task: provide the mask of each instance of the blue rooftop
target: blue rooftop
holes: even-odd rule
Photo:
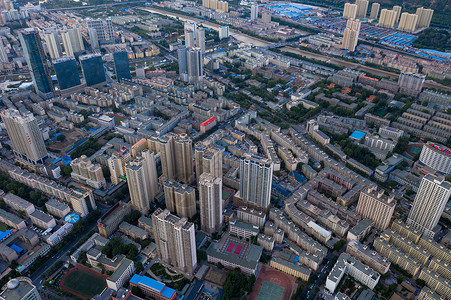
[[[163,297],[169,298],[173,297],[172,296],[175,292],[175,290],[168,287],[163,283],[153,279],[146,276],[141,276],[137,274],[135,274],[130,280],[130,282],[135,284],[138,285],[142,285],[150,288],[160,293]]]
[[[0,231],[0,240],[2,240],[11,234],[11,230],[7,230],[3,232]]]
[[[173,297],[172,296],[175,292],[175,290],[166,286],[165,286],[162,292],[161,293],[162,296],[169,298]]]
[[[10,248],[19,253],[22,253],[24,250],[20,247],[15,244],[14,244],[10,246]]]
[[[357,131],[357,130],[353,132],[350,136],[350,138],[358,140],[360,140],[365,137],[366,133],[365,132]]]

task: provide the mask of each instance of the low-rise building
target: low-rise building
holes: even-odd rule
[[[26,212],[27,215],[29,215],[35,211],[35,206],[31,203],[22,198],[11,193],[7,194],[3,196],[3,201],[10,207],[14,210],[17,211],[22,211]]]
[[[177,294],[175,290],[168,287],[163,283],[153,279],[146,276],[141,276],[135,273],[130,280],[130,287],[132,288],[136,286],[147,296],[159,300],[176,300]]]
[[[266,219],[266,215],[264,212],[255,210],[256,209],[249,208],[245,206],[240,206],[237,211],[237,220],[245,223],[258,226],[260,229],[265,223]]]
[[[54,233],[47,237],[46,242],[51,246],[53,246],[57,244],[62,241],[63,238],[72,231],[73,227],[73,224],[71,223],[66,223],[56,231]]]
[[[392,222],[391,229],[397,232],[403,236],[407,238],[416,244],[418,243],[421,237],[422,233],[422,232],[409,225],[408,225],[401,220],[397,219]]]
[[[446,300],[446,298],[441,296],[434,291],[429,288],[430,287],[425,286],[421,291],[418,296],[417,300]]]
[[[258,234],[257,239],[257,243],[261,246],[267,251],[272,251],[274,246],[274,237],[268,235],[262,234]]]
[[[106,238],[110,236],[114,231],[116,231],[120,223],[123,221],[124,217],[130,213],[132,209],[129,203],[125,203],[120,201],[110,208],[110,210],[105,214],[97,221],[97,225],[99,230],[99,232],[102,236]]]
[[[208,262],[215,264],[220,263],[224,266],[231,269],[239,268],[242,272],[248,275],[256,274],[259,260],[261,256],[263,249],[261,246],[250,244],[246,254],[241,257],[231,253],[225,253],[220,249],[210,246],[207,250],[207,258]]]
[[[421,264],[413,259],[405,253],[384,239],[379,237],[373,243],[374,248],[383,256],[388,258],[391,262],[398,265],[403,269],[413,276],[415,276],[420,270]]]
[[[259,231],[259,230],[258,226],[246,224],[232,219],[229,223],[229,230],[231,234],[234,234],[239,237],[248,238],[258,235]]]
[[[418,244],[425,249],[433,256],[447,262],[451,263],[451,251],[444,246],[436,242],[432,239],[430,239],[426,237],[422,237],[419,241]]]
[[[350,241],[347,246],[346,251],[349,254],[358,259],[364,263],[368,265],[376,271],[383,274],[387,273],[389,269],[391,263],[388,259],[379,255],[376,251],[372,250],[366,245],[362,244],[357,241]]]
[[[141,216],[138,220],[138,226],[143,229],[150,233],[152,232],[152,219],[144,216]]]
[[[135,270],[134,263],[132,260],[126,258],[125,257],[119,266],[113,273],[113,274],[106,279],[107,285],[107,286],[115,291],[117,291],[123,286],[125,282],[131,278]]]
[[[16,229],[20,229],[28,227],[27,226],[24,220],[19,217],[16,215],[8,212],[2,209],[0,209],[0,222],[4,223],[7,225]]]
[[[274,257],[276,258],[272,258],[270,262],[270,266],[281,271],[290,275],[301,279],[307,282],[311,274],[311,272],[309,269],[295,264],[284,260],[280,258]]]
[[[35,210],[32,214],[29,215],[30,219],[31,219],[32,223],[41,228],[44,229],[52,228],[56,226],[56,222],[54,218],[51,216],[39,210]]]
[[[334,293],[341,280],[345,274],[347,274],[352,277],[356,280],[367,286],[371,289],[374,289],[378,282],[380,278],[380,274],[372,269],[366,265],[362,263],[346,253],[342,253],[339,257],[336,263],[331,271],[328,276],[326,282],[326,288],[332,293]]]
[[[143,240],[148,238],[149,234],[147,231],[136,226],[130,224],[124,221],[119,226],[119,231],[120,231],[134,239],[138,238],[139,239]]]
[[[70,211],[70,207],[67,205],[58,201],[58,200],[51,198],[46,202],[45,206],[47,210],[48,213],[58,218],[64,218]]]
[[[347,238],[348,241],[360,241],[368,235],[371,230],[373,222],[371,219],[366,218],[364,219],[363,219],[356,225],[348,231]]]
[[[423,268],[418,278],[425,281],[426,285],[432,290],[433,290],[444,298],[451,299],[451,286],[450,282],[441,276],[437,273],[427,268]]]
[[[428,268],[439,274],[443,277],[448,280],[451,280],[451,264],[438,258],[432,258],[429,264]]]

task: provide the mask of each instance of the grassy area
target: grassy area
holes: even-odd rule
[[[98,294],[102,292],[106,286],[106,283],[104,279],[91,273],[87,272],[83,270],[77,270],[69,274],[68,274],[64,281],[65,287],[79,294],[88,298],[91,298]]]
[[[3,223],[0,223],[0,231],[5,232],[7,230],[11,228],[12,227],[10,227],[7,225]]]

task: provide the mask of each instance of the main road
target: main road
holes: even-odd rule
[[[341,59],[320,54],[288,46],[286,46],[281,48],[281,50],[302,55],[307,58],[316,59],[324,62],[328,62],[343,67],[359,70],[383,77],[389,77],[394,80],[398,80],[399,75],[395,73],[371,67],[357,63],[346,61]],[[192,21],[200,23],[204,26],[218,31],[221,25],[194,17],[167,11],[151,7],[139,8],[150,13],[163,15],[174,18],[177,18],[182,21]],[[239,41],[246,43],[251,43],[256,46],[266,46],[272,44],[272,42],[267,41],[245,34],[238,30],[234,29],[229,29],[229,34]],[[426,81],[424,84],[425,87],[434,88],[449,91],[451,91],[451,85],[450,87],[431,81]]]

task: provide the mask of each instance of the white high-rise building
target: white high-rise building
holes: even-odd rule
[[[377,228],[382,231],[386,229],[389,225],[394,212],[396,206],[396,202],[393,195],[388,196],[384,194],[384,191],[382,190],[377,191],[374,187],[361,191],[356,210],[356,213],[363,218],[370,218],[373,222],[373,226]]]
[[[11,109],[7,109],[0,113],[2,119],[5,125],[9,137],[11,141],[14,154],[19,158],[33,164],[43,163],[46,157],[47,159],[48,153],[44,143],[44,140],[36,119],[31,113],[26,116],[22,116],[17,110]]]
[[[191,48],[195,47],[195,32],[191,30],[185,30],[185,45],[187,48]]]
[[[430,25],[434,11],[435,10],[429,9],[424,9],[422,6],[421,8],[417,8],[416,13],[418,16],[417,28],[420,29],[424,28],[428,28]]]
[[[209,173],[203,173],[199,178],[199,201],[200,211],[201,229],[205,232],[211,234],[220,230],[222,226],[222,182],[221,178],[216,177]]]
[[[80,52],[84,50],[85,50],[82,36],[79,28],[75,27],[74,28],[70,28],[66,30],[61,31],[61,35],[65,52],[66,52],[66,56],[74,56],[74,53]]]
[[[54,28],[46,28],[43,33],[45,42],[46,43],[48,52],[52,60],[53,59],[59,58],[62,56],[62,52],[61,45],[60,43],[58,34],[56,29]]]
[[[348,19],[350,18],[355,19],[357,14],[357,6],[356,4],[346,3],[345,2],[343,16],[344,19]]]
[[[251,13],[250,20],[253,21],[257,20],[258,16],[258,5],[255,4],[251,6]]]
[[[370,18],[370,19],[375,20],[377,19],[379,14],[380,4],[376,2],[374,2],[371,7]]]
[[[356,3],[355,3],[357,6],[356,18],[366,18],[369,2],[368,0],[356,0]]]
[[[195,237],[195,231],[194,224],[189,222],[187,218],[180,218],[171,214],[169,210],[163,210],[159,208],[152,214],[152,225],[153,237],[155,241],[158,256],[162,263],[169,264],[179,271],[191,275],[193,274],[197,266],[196,246]]]
[[[3,39],[0,39],[0,61],[1,63],[5,63],[9,61],[8,58],[8,57],[5,46],[4,47]]]
[[[402,8],[401,6],[393,6],[393,10],[395,13],[395,24],[399,23],[400,18],[401,14]]]
[[[418,18],[418,15],[414,14],[410,14],[406,12],[402,13],[398,28],[399,30],[407,32],[413,32],[416,30]]]
[[[402,92],[405,92],[411,94],[411,93],[415,93],[419,94],[421,91],[423,87],[425,80],[426,76],[423,74],[408,72],[401,72],[401,73],[398,80],[398,84]]]
[[[169,133],[159,138],[158,143],[160,154],[163,177],[167,179],[175,179],[179,182],[190,184],[194,178],[193,163],[192,140],[185,134],[175,135],[177,134]]]
[[[31,279],[27,277],[18,277],[8,281],[8,282],[2,289],[0,293],[0,300],[41,300],[41,298],[37,288],[33,284]]]
[[[393,28],[395,23],[396,17],[396,13],[394,10],[382,9],[381,12],[378,25],[384,27],[389,28]]]
[[[342,45],[341,48],[347,50],[351,52],[355,51],[355,49],[357,45],[360,29],[361,24],[360,20],[348,19],[346,28],[345,29],[343,35]]]
[[[240,164],[240,196],[246,206],[266,211],[270,205],[271,191],[272,186],[273,164],[272,162],[266,162],[242,158]]]
[[[448,200],[451,194],[451,184],[446,181],[443,177],[438,177],[431,174],[427,174],[423,178],[409,214],[406,223],[414,228],[414,229],[422,231],[424,235],[428,236],[429,238],[433,238],[437,230],[436,227]]]
[[[206,48],[205,47],[205,29],[202,27],[200,27],[196,32],[196,47],[200,48],[202,51],[202,53],[204,53]]]
[[[219,37],[220,39],[224,39],[229,37],[229,27],[227,26],[221,26],[219,29]]]
[[[145,150],[140,154],[143,156],[131,160],[126,166],[127,181],[131,199],[131,203],[135,209],[139,210],[143,214],[147,214],[150,207],[150,203],[154,201],[155,196],[158,192],[158,180],[154,155],[149,150]]]
[[[451,174],[451,149],[445,146],[428,141],[423,147],[419,158],[419,162],[432,169],[436,171],[440,172],[444,174]]]
[[[222,179],[223,171],[222,173],[223,157],[222,150],[215,147],[206,147],[202,144],[198,143],[195,147],[196,174],[198,180],[203,173],[209,173],[213,175]]]

